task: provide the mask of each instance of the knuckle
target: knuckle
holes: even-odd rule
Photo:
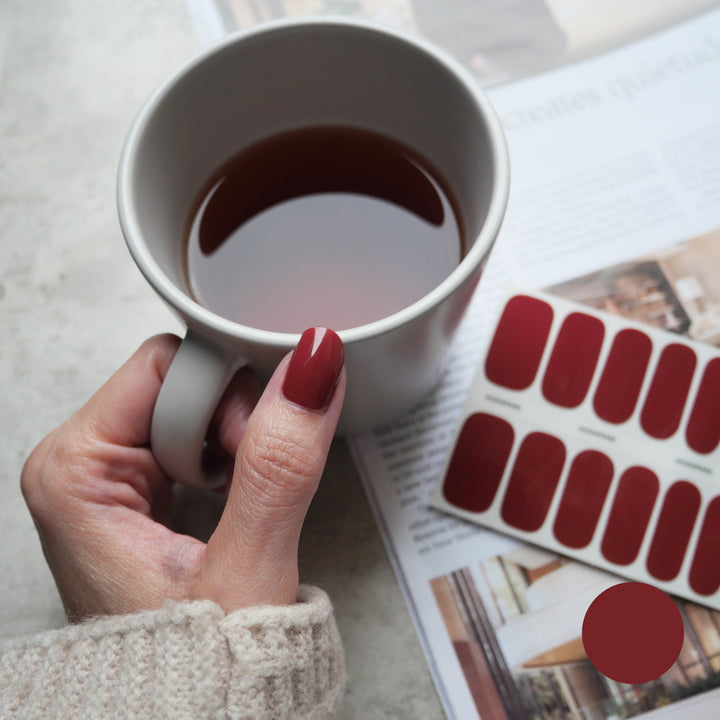
[[[181,537],[177,543],[173,537],[173,542],[169,543],[161,554],[161,564],[164,576],[172,587],[180,588],[185,593],[197,583],[202,571],[204,545],[193,538]]]
[[[48,461],[50,437],[46,437],[31,453],[24,464],[21,472],[20,481],[21,492],[28,508],[33,516],[39,513],[43,507],[46,494],[43,489],[44,479],[47,475],[46,468]]]
[[[67,437],[61,426],[43,439],[29,455],[22,468],[20,478],[21,493],[32,516],[37,519],[45,516],[57,505],[61,502],[64,496],[63,485],[67,477],[73,477],[79,474],[78,459],[79,451],[72,439]]]
[[[267,432],[256,438],[245,454],[245,469],[255,489],[276,502],[280,502],[284,499],[291,502],[298,495],[304,496],[309,488],[316,484],[320,470],[315,447],[305,438],[293,438],[283,437],[275,433]]]
[[[176,352],[181,342],[180,338],[173,334],[169,333],[161,333],[153,336],[144,340],[138,349],[136,354],[146,357],[151,364],[156,363],[159,358],[161,363],[167,357],[172,358]]]

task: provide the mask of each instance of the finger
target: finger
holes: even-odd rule
[[[340,413],[345,387],[342,343],[334,332],[318,327],[305,332],[293,354],[282,361],[267,386],[250,419],[240,442],[228,501],[219,525],[209,542],[206,554],[207,567],[204,582],[213,586],[212,594],[228,610],[243,604],[295,602],[297,590],[297,545],[303,521],[322,474]]]
[[[219,403],[212,420],[208,435],[208,440],[216,450],[220,450],[234,459],[247,422],[261,395],[260,386],[256,378],[249,370],[243,369],[236,373],[224,393]]]
[[[93,396],[79,412],[79,416],[87,422],[87,427],[98,439],[117,445],[132,447],[148,444],[150,440],[150,430],[152,415],[161,386],[181,340],[172,334],[161,334],[148,339]]]
[[[250,371],[242,368],[233,378],[222,396],[209,427],[206,439],[209,447],[217,457],[225,462],[227,482],[213,489],[215,493],[227,496],[232,478],[235,457],[248,420],[261,394],[259,383]]]

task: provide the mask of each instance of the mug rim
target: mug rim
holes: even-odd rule
[[[165,78],[145,100],[130,126],[122,148],[117,176],[116,198],[120,224],[126,244],[138,268],[156,292],[188,322],[238,340],[277,347],[292,347],[298,342],[302,332],[291,333],[268,330],[238,323],[215,313],[197,302],[178,286],[157,262],[148,247],[140,227],[132,199],[131,178],[142,132],[158,106],[184,75],[224,49],[257,35],[264,35],[293,28],[330,27],[352,28],[386,36],[415,47],[449,70],[473,99],[483,119],[490,142],[493,171],[492,191],[485,219],[468,252],[446,278],[418,300],[396,312],[369,323],[336,331],[345,344],[385,334],[421,316],[447,298],[459,285],[463,284],[488,255],[500,230],[508,202],[510,179],[509,156],[506,139],[494,107],[466,69],[448,53],[423,38],[404,31],[355,18],[340,18],[332,16],[313,16],[272,20],[232,32],[228,36],[193,54]]]

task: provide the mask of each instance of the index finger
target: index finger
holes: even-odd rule
[[[77,413],[87,422],[91,432],[99,439],[113,444],[131,447],[149,445],[152,414],[161,387],[180,342],[177,336],[170,334],[161,334],[149,338],[140,347],[89,400]]]

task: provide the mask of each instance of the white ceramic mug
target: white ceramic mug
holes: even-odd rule
[[[339,430],[347,435],[384,425],[412,407],[436,385],[445,366],[451,340],[469,302],[504,217],[509,185],[509,165],[503,132],[492,106],[466,71],[453,59],[421,39],[363,22],[318,18],[269,23],[233,35],[190,60],[156,89],[140,111],[129,132],[120,161],[117,196],[121,226],[132,257],[151,285],[187,325],[187,332],[162,387],[153,415],[151,445],[160,464],[170,476],[187,485],[208,486],[224,480],[224,473],[205,458],[203,441],[216,406],[232,374],[247,364],[264,382],[282,357],[299,341],[299,335],[250,328],[216,315],[192,299],[183,273],[182,248],[187,215],[202,185],[221,164],[244,147],[264,137],[295,128],[317,125],[354,126],[382,133],[416,149],[447,181],[463,218],[469,247],[463,260],[447,278],[420,300],[392,315],[366,325],[339,331],[345,350],[348,384]]]

